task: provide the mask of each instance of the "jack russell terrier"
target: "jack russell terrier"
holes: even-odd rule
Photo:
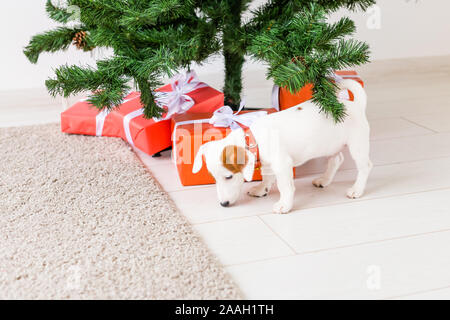
[[[216,180],[219,202],[224,208],[232,205],[238,200],[244,181],[252,181],[256,157],[252,149],[257,146],[261,165],[262,182],[249,190],[248,195],[256,197],[265,197],[276,180],[281,199],[272,207],[275,213],[287,213],[292,209],[295,190],[293,175],[293,167],[301,165],[312,159],[320,157],[328,157],[328,165],[324,174],[313,181],[313,185],[320,188],[330,185],[337,171],[345,159],[341,150],[347,145],[358,170],[356,182],[347,192],[348,197],[354,199],[363,195],[369,174],[373,166],[369,158],[369,134],[370,130],[366,115],[367,96],[365,91],[358,82],[351,80],[342,80],[339,84],[340,90],[350,90],[354,96],[354,101],[342,100],[346,108],[346,119],[338,124],[330,117],[323,113],[315,103],[309,101],[295,107],[259,118],[250,127],[250,135],[244,133],[243,129],[234,130],[224,139],[207,143],[201,146],[195,158],[192,171],[196,173],[201,169],[204,157],[207,168]],[[249,145],[249,136],[254,145]]]

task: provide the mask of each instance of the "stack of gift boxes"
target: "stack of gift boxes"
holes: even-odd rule
[[[191,172],[195,156],[201,145],[210,141],[222,139],[232,131],[241,128],[248,131],[252,122],[262,116],[287,109],[300,104],[312,98],[312,86],[308,85],[295,94],[291,94],[287,89],[274,86],[272,96],[272,109],[249,110],[234,112],[228,106],[223,106],[224,94],[200,81],[193,71],[185,75],[179,75],[173,78],[169,84],[155,91],[156,103],[166,110],[161,118],[146,119],[143,115],[143,111],[139,92],[131,92],[124,100],[122,104],[110,112],[105,110],[100,112],[86,100],[81,100],[61,114],[61,128],[64,133],[116,137],[120,137],[136,148],[150,155],[154,155],[172,146],[172,156],[181,184],[185,186],[210,184],[214,183],[214,179],[209,173],[205,165],[196,175]],[[363,85],[361,78],[353,71],[337,71],[335,75],[336,79],[349,78],[356,80]],[[253,181],[261,180],[259,161],[256,161]],[[353,96],[351,92],[343,92],[341,98],[352,100]]]

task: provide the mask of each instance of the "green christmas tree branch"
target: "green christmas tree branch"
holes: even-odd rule
[[[135,30],[144,25],[154,26],[164,24],[175,21],[179,19],[184,19],[190,16],[194,16],[194,1],[185,1],[181,3],[177,0],[163,1],[165,0],[160,0],[158,1],[152,1],[146,9],[142,11],[138,10],[126,10],[124,15],[120,20],[121,25],[131,29]]]
[[[68,12],[64,9],[60,8],[57,7],[52,4],[51,0],[47,0],[46,5],[46,10],[50,18],[55,21],[61,23],[67,23],[70,19],[72,15],[72,14]]]
[[[56,70],[54,78],[47,81],[47,87],[52,94],[70,95],[85,91],[91,92],[90,101],[99,108],[112,108],[122,102],[132,79],[140,91],[146,117],[160,116],[162,110],[154,103],[153,92],[160,84],[161,79],[185,68],[189,69],[194,62],[202,64],[215,54],[222,54],[225,61],[225,103],[235,107],[239,105],[242,89],[242,70],[246,54],[268,65],[267,76],[277,84],[295,92],[308,83],[314,84],[314,100],[322,110],[338,121],[343,119],[345,112],[336,97],[336,86],[329,79],[330,74],[337,69],[355,66],[368,61],[369,50],[367,44],[350,39],[356,28],[351,19],[343,18],[334,24],[327,23],[327,14],[342,8],[353,10],[366,10],[376,0],[269,0],[252,12],[252,16],[244,21],[243,16],[252,0],[68,0],[66,8],[80,8],[80,17],[76,28],[71,28],[66,25],[73,17],[69,9],[58,8],[48,0],[46,6],[49,17],[64,25],[33,37],[24,52],[31,62],[36,63],[41,53],[68,49],[78,31],[85,31],[83,50],[89,50],[95,47],[111,48],[114,54],[111,58],[98,61],[96,68],[71,66],[64,66]]]
[[[288,21],[274,24],[252,40],[249,50],[257,60],[261,60],[269,64],[268,77],[273,79],[276,84],[289,90],[294,93],[309,83],[314,85],[314,101],[318,103],[322,111],[333,116],[336,121],[341,121],[345,115],[343,105],[339,103],[336,97],[336,86],[331,83],[329,76],[335,70],[364,63],[369,60],[369,52],[367,44],[351,39],[345,41],[345,37],[350,36],[355,30],[354,23],[347,18],[343,18],[334,24],[330,25],[326,23],[326,9],[316,4],[312,4]]]
[[[55,71],[55,79],[50,79],[46,81],[46,85],[49,91],[53,96],[60,95],[67,97],[71,95],[86,91],[97,92],[113,90],[112,97],[119,91],[124,95],[129,89],[128,83],[130,79],[125,78],[121,76],[117,77],[117,69],[104,69],[96,70],[90,67],[68,66],[62,66]],[[108,103],[103,106],[101,105],[95,105],[101,109],[106,106],[111,107],[119,103]]]
[[[343,121],[346,115],[344,105],[338,101],[336,94],[337,87],[334,83],[325,78],[321,78],[316,81],[313,90],[313,100],[320,108],[320,110],[326,114],[331,115],[333,119],[337,122]]]
[[[38,60],[41,53],[46,52],[57,52],[61,50],[66,50],[71,44],[76,33],[83,30],[75,28],[59,27],[56,29],[39,34],[33,37],[29,44],[25,47],[24,52],[28,59],[33,63],[37,63]]]

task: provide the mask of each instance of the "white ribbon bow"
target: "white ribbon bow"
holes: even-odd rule
[[[261,111],[251,112],[240,115],[238,115],[242,110],[245,104],[242,101],[239,109],[235,114],[229,106],[224,106],[216,110],[211,118],[192,120],[188,120],[176,123],[174,127],[173,135],[172,139],[173,143],[172,159],[176,164],[178,155],[177,150],[177,145],[176,141],[177,135],[177,131],[178,127],[182,125],[193,124],[200,124],[207,123],[212,124],[216,127],[229,127],[234,130],[241,128],[238,123],[240,123],[248,127],[258,118],[262,116],[267,115],[267,111]]]
[[[212,117],[210,118],[209,123],[217,127],[229,127],[233,130],[240,129],[239,123],[249,128],[254,121],[262,116],[267,115],[267,111],[259,111],[251,112],[239,115],[245,105],[242,101],[239,109],[235,114],[230,106],[224,106],[215,111]]]
[[[194,105],[195,101],[187,94],[193,91],[200,88],[207,87],[205,83],[200,82],[195,72],[191,71],[185,75],[179,74],[173,77],[171,80],[172,91],[168,92],[154,92],[155,101],[159,107],[163,107],[164,106],[168,108],[167,113],[163,120],[168,119],[173,115],[177,113],[184,113],[188,110]]]

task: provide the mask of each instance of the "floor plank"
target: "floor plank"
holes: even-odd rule
[[[398,297],[393,298],[393,300],[450,300],[450,287],[446,287],[448,288],[436,289],[427,291]]]
[[[425,233],[444,230],[450,230],[450,187],[449,189],[431,192],[426,192],[410,195],[379,199],[369,201],[295,211],[288,215],[275,215],[271,214],[260,216],[263,221],[298,253],[304,253],[340,247],[350,246]]]
[[[239,283],[247,299],[384,299],[414,292],[430,290],[450,285],[450,253],[444,243],[450,242],[450,231],[431,234],[385,242],[295,256],[227,267],[228,271]]]
[[[408,115],[404,116],[405,119],[410,121],[413,123],[437,132],[450,132],[450,108],[442,112],[429,114],[425,115]]]
[[[262,260],[285,256],[294,255],[294,251],[268,228],[261,220],[256,217],[252,217],[228,221],[223,221],[196,225],[195,228],[205,240],[207,238],[207,243],[210,248],[218,257],[224,265],[228,265],[239,264],[253,261]]]

